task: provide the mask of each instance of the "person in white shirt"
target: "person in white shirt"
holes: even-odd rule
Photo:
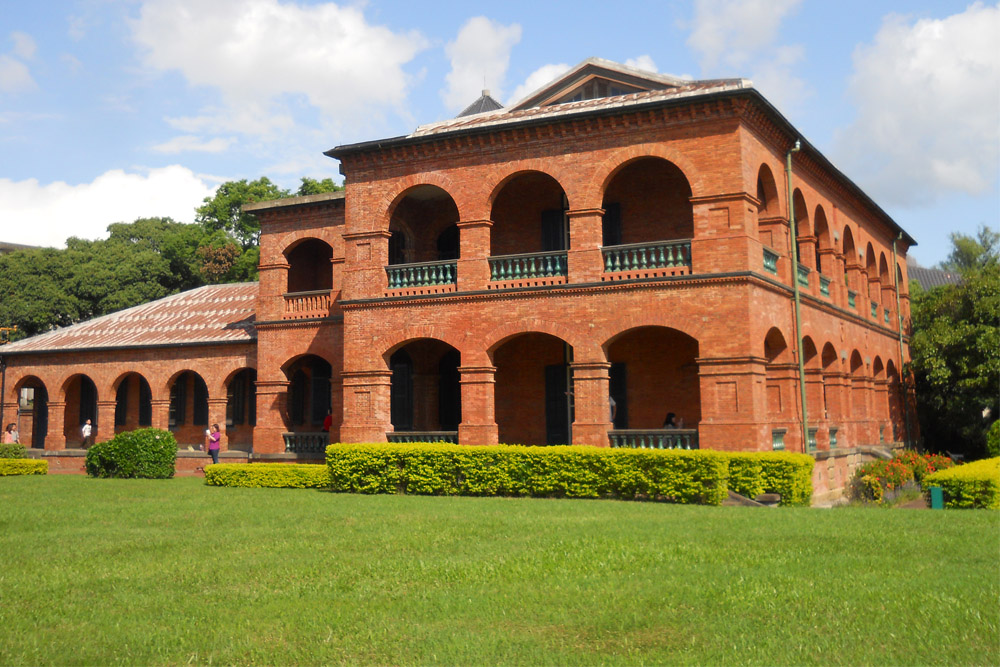
[[[87,448],[91,443],[92,427],[90,419],[87,419],[81,429],[81,434],[83,438],[82,447]]]

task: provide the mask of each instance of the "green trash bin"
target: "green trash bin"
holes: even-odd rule
[[[930,489],[930,495],[931,509],[944,509],[943,494],[943,490],[941,487],[933,486]]]

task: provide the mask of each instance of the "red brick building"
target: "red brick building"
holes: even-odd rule
[[[326,154],[340,160],[346,191],[247,205],[262,223],[259,291],[254,306],[212,319],[213,333],[196,344],[165,334],[159,346],[128,334],[132,319],[179,300],[226,294],[245,300],[253,285],[204,288],[104,318],[105,348],[59,342],[90,323],[6,346],[5,414],[25,413],[24,388],[47,393],[49,450],[72,446],[80,417],[94,412],[100,439],[141,421],[173,428],[185,439],[197,438],[204,421],[227,421],[229,448],[253,449],[254,456],[319,450],[326,413],[332,413],[331,440],[450,439],[463,443],[494,443],[682,446],[734,450],[803,449],[798,358],[802,359],[810,450],[842,452],[903,439],[907,428],[899,371],[907,360],[908,299],[905,254],[914,240],[810,144],[745,80],[684,81],[592,58],[508,109],[485,96],[465,116],[420,127],[408,136],[337,147]],[[192,433],[175,418],[184,399]],[[666,414],[673,412],[684,428],[663,429]],[[800,293],[801,332],[796,328],[795,287]],[[789,194],[785,167],[789,154],[793,171]]]

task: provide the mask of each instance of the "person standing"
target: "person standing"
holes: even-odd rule
[[[92,433],[92,427],[91,420],[87,419],[81,429],[81,434],[83,439],[82,443],[82,447],[85,449],[89,447],[91,439]]]
[[[219,458],[221,435],[219,424],[213,424],[211,433],[209,436],[209,452],[213,460],[213,464],[219,464]]]
[[[16,423],[10,423],[5,430],[3,436],[2,444],[14,444],[19,443],[19,435],[16,429]]]

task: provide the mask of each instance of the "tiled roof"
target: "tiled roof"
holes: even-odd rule
[[[476,114],[498,110],[504,106],[492,97],[489,90],[483,90],[481,97],[468,106],[458,114],[458,118]]]
[[[205,286],[170,296],[145,304],[9,344],[0,348],[0,353],[9,354],[70,350],[217,343],[252,342],[256,336],[253,324],[258,290],[258,282]]]
[[[961,277],[956,273],[949,272],[938,269],[918,267],[912,266],[908,268],[908,275],[911,282],[915,281],[919,282],[922,288],[927,289],[945,285],[953,285],[961,283]]]

